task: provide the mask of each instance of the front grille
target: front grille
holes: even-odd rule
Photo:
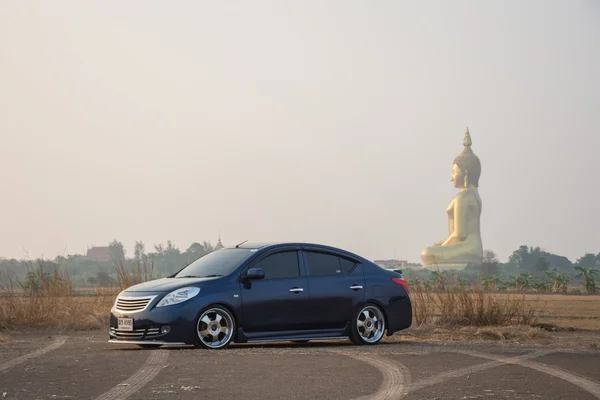
[[[116,309],[120,311],[128,312],[139,311],[144,310],[152,299],[153,297],[134,297],[130,298],[118,298],[116,304]]]
[[[127,331],[119,330],[113,327],[110,327],[110,331],[112,335],[116,336],[123,339],[135,339],[152,338],[158,336],[160,328],[158,327],[153,327],[145,329],[136,329],[133,331]]]

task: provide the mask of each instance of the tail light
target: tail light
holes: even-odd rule
[[[391,279],[393,282],[402,286],[406,289],[407,293],[411,293],[410,292],[407,281],[403,278],[391,278]]]

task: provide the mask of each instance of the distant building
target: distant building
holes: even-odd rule
[[[389,260],[374,260],[374,263],[382,267],[390,269],[404,267],[408,265],[408,262],[405,260],[387,259]]]
[[[93,247],[87,250],[86,256],[85,258],[91,261],[106,262],[111,262],[112,260],[110,248],[107,246],[103,246],[101,247]]]

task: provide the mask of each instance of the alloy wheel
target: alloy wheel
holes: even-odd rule
[[[212,349],[218,349],[226,347],[231,342],[234,332],[234,320],[230,313],[225,309],[221,307],[211,307],[203,312],[198,319],[197,326],[197,336],[201,347]]]
[[[374,305],[367,305],[359,312],[355,319],[355,338],[354,343],[358,342],[364,344],[377,344],[382,338],[385,331],[385,318],[380,308]]]

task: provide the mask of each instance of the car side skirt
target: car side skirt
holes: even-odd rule
[[[338,329],[317,330],[287,331],[263,332],[245,332],[242,328],[238,328],[235,342],[239,343],[252,342],[280,341],[311,340],[321,340],[344,339],[349,337],[349,323],[344,328]]]
[[[290,337],[274,338],[252,339],[248,340],[247,343],[260,343],[271,342],[292,341],[303,341],[334,340],[343,340],[348,339],[348,336],[333,336],[329,337],[325,336],[299,336],[297,337]]]
[[[151,340],[127,340],[112,339],[108,340],[109,343],[118,344],[130,344],[151,345],[188,345],[188,343],[180,342],[170,342]]]

